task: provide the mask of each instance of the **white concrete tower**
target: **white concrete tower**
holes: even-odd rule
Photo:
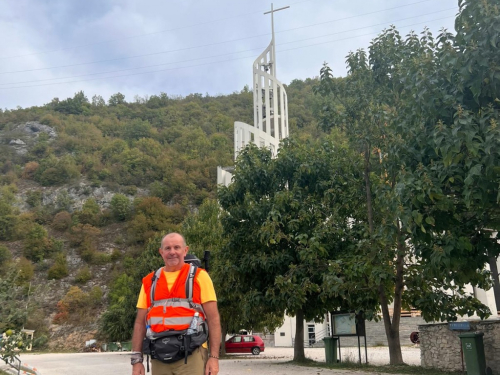
[[[234,124],[234,153],[235,160],[240,150],[250,143],[253,143],[260,147],[268,147],[271,151],[273,156],[277,155],[280,141],[289,136],[288,123],[288,115],[287,96],[283,85],[276,77],[276,59],[274,25],[274,12],[289,8],[289,6],[277,9],[273,9],[272,3],[270,11],[263,14],[271,14],[272,37],[269,45],[258,57],[253,64],[253,95],[254,117],[254,125],[236,121]],[[218,184],[229,185],[232,177],[231,168],[218,167],[217,176]]]

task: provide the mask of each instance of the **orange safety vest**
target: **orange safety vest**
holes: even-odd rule
[[[193,281],[198,275],[201,270],[196,267],[186,263],[181,269],[179,274],[171,290],[168,289],[166,277],[163,271],[163,267],[149,274],[142,280],[147,299],[148,311],[146,317],[146,325],[154,333],[160,333],[166,331],[180,331],[187,330],[196,312],[201,316],[200,323],[205,321],[205,313],[201,304],[201,293],[199,285]]]

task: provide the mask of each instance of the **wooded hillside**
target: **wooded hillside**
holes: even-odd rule
[[[196,210],[205,198],[216,198],[216,167],[233,165],[233,124],[235,120],[253,123],[252,94],[246,86],[242,91],[214,97],[195,94],[184,97],[173,97],[163,93],[130,101],[118,92],[106,101],[99,95],[89,99],[80,91],[73,98],[55,99],[42,107],[0,111],[0,260],[2,289],[0,293],[0,329],[25,327],[37,330],[37,346],[64,347],[62,337],[70,337],[69,345],[78,348],[98,331],[98,316],[127,294],[133,304],[136,280],[130,279],[137,255],[143,252],[148,239],[158,233],[178,229],[187,214]],[[289,101],[290,133],[303,137],[317,137],[323,134],[316,125],[321,99],[313,95],[312,88],[317,79],[293,80],[287,88]],[[123,339],[123,323],[116,333],[108,331],[101,338]],[[114,294],[107,293],[114,282]],[[29,309],[20,309],[27,304]]]

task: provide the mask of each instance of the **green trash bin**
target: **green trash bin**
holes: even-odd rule
[[[101,350],[102,352],[106,352],[108,349],[108,345],[107,343],[103,343],[101,346]]]
[[[484,349],[483,339],[484,333],[480,332],[467,332],[459,335],[461,342],[463,353],[467,371],[467,375],[486,375],[486,363]]]
[[[132,345],[131,341],[127,342],[123,342],[121,343],[122,347],[121,350],[124,351],[131,351],[132,347]]]
[[[112,352],[117,351],[118,351],[118,346],[116,342],[112,342],[108,343],[108,351]]]
[[[328,337],[324,337],[323,340],[325,344],[325,352],[326,364],[333,364],[337,363],[337,346],[338,338]]]

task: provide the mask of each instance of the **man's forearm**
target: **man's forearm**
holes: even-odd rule
[[[139,309],[137,313],[136,319],[134,325],[132,340],[132,351],[137,352],[142,352],[142,348],[143,340],[146,334],[146,330],[145,321],[146,310]]]
[[[220,318],[218,314],[214,315],[216,316],[212,316],[207,320],[209,333],[209,339],[210,355],[217,357],[219,356],[219,352],[221,343],[221,331]]]

